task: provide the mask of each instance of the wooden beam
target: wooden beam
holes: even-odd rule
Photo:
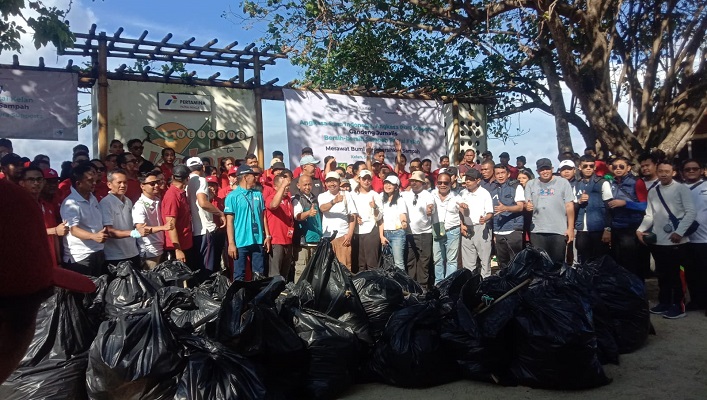
[[[98,112],[97,117],[98,128],[97,132],[98,136],[97,140],[98,144],[98,158],[102,159],[108,154],[108,127],[107,123],[108,119],[108,101],[107,60],[107,39],[106,35],[103,31],[99,36],[98,59],[97,58],[98,68]]]

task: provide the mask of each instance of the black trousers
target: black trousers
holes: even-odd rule
[[[293,252],[293,245],[285,245],[273,244],[269,256],[269,263],[268,276],[272,277],[280,275],[287,281],[289,277],[291,267],[294,261]]]
[[[544,250],[547,252],[551,260],[556,264],[563,264],[565,260],[567,244],[565,235],[546,233],[530,233],[530,241],[533,246]]]
[[[65,268],[85,275],[97,277],[108,273],[105,262],[105,258],[103,250],[101,250],[91,254],[86,258],[78,262],[65,264]]]
[[[495,247],[497,256],[497,260],[500,267],[502,269],[507,267],[513,257],[523,249],[523,231],[513,231],[512,233],[504,235],[495,235]]]
[[[609,244],[601,242],[602,236],[605,231],[596,231],[592,232],[584,231],[576,231],[575,244],[577,252],[577,262],[581,264],[585,263],[588,260],[608,254],[610,250]]]
[[[428,282],[430,274],[432,247],[432,233],[417,234],[406,235],[406,248],[407,254],[406,258],[407,262],[406,265],[408,275],[421,285],[422,288],[426,290],[428,286]]]
[[[684,243],[683,245],[671,245],[667,246],[653,245],[649,247],[655,261],[655,272],[658,278],[659,292],[659,303],[671,305],[683,305],[684,297],[682,283],[680,277],[680,267],[686,259],[686,253],[687,247]]]
[[[707,243],[687,243],[687,259],[684,265],[685,269],[685,277],[690,297],[690,302],[699,309],[703,309],[707,308]]]
[[[650,253],[647,247],[640,243],[636,235],[636,229],[631,228],[625,229],[616,229],[612,230],[612,240],[610,253],[616,262],[642,279],[645,279],[650,276]]]
[[[363,271],[371,269],[378,268],[380,260],[381,248],[380,234],[377,225],[372,231],[366,234],[355,234],[358,238],[358,271]]]

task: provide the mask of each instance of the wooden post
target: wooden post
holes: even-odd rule
[[[108,101],[107,62],[107,40],[105,32],[100,32],[98,40],[98,57],[97,61],[98,73],[98,111],[97,115],[98,131],[98,146],[99,158],[102,159],[108,154],[108,128],[107,124],[108,114]]]
[[[459,103],[457,98],[455,97],[452,102],[452,116],[453,124],[452,128],[453,136],[453,144],[452,148],[454,153],[449,155],[451,160],[453,160],[452,164],[456,165],[457,161],[457,157],[460,152],[460,140],[459,117]]]
[[[260,56],[257,48],[253,48],[253,57],[254,79],[255,90],[254,91],[255,100],[256,136],[256,153],[260,167],[264,170],[264,130],[263,126],[262,103],[260,67]]]

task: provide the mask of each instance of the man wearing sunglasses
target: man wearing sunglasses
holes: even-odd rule
[[[151,171],[140,176],[139,179],[142,191],[142,195],[134,205],[132,211],[132,216],[135,229],[136,229],[145,235],[138,241],[143,269],[150,269],[154,268],[163,261],[165,236],[164,232],[172,229],[174,223],[172,219],[171,224],[164,224],[160,209],[160,187],[164,182],[159,172]]]
[[[401,196],[404,201],[408,211],[409,229],[406,236],[407,248],[407,267],[408,275],[415,280],[426,290],[428,286],[429,270],[432,252],[432,215],[435,210],[434,199],[431,193],[424,189],[425,175],[423,171],[413,171],[409,180],[411,191],[401,192]]]
[[[122,169],[128,178],[126,196],[133,202],[137,201],[142,193],[138,177],[138,160],[131,152],[127,152],[118,156],[116,161],[119,169]]]
[[[142,156],[143,150],[144,149],[143,142],[139,139],[130,139],[127,144],[129,152],[135,157],[137,162],[136,169],[140,171],[149,171],[155,169],[154,164],[147,160]]]
[[[638,178],[631,172],[629,160],[625,157],[619,156],[612,161],[612,168],[615,180],[611,183],[612,199],[607,204],[611,217],[611,252],[614,259],[621,265],[644,280],[650,272],[650,257],[646,247],[639,242],[635,232],[643,219],[647,205],[647,189],[644,181]]]
[[[583,263],[592,258],[608,254],[611,240],[611,214],[607,212],[606,203],[612,199],[611,185],[608,181],[596,175],[596,160],[593,156],[583,155],[579,161],[581,178],[575,182],[575,194],[577,198],[576,206],[576,236],[577,262]]]
[[[681,172],[685,184],[690,189],[696,212],[696,221],[700,224],[698,229],[690,235],[690,241],[687,245],[688,261],[685,266],[685,276],[691,301],[686,305],[686,311],[699,310],[705,310],[707,306],[707,269],[705,265],[704,258],[707,253],[707,182],[703,178],[704,168],[696,159],[687,159],[682,164]]]

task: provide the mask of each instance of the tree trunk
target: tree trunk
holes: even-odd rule
[[[556,70],[556,64],[553,59],[552,53],[548,48],[548,44],[547,37],[550,33],[545,30],[540,36],[540,49],[539,54],[542,68],[548,83],[549,96],[555,122],[558,148],[558,155],[567,152],[574,152],[570,134],[569,124],[566,116],[567,112],[565,104],[559,77]]]

